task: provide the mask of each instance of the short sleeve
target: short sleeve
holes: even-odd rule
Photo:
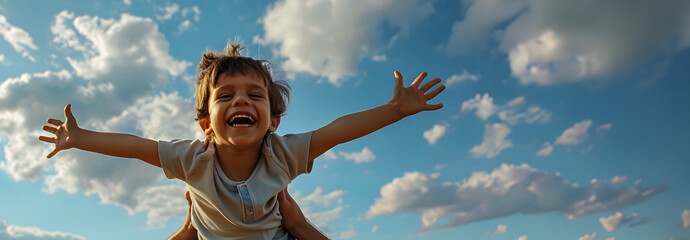
[[[159,141],[158,144],[159,157],[162,168],[167,178],[171,179],[176,178],[186,182],[193,170],[193,166],[195,165],[195,160],[199,158],[204,154],[203,150],[205,149],[205,143],[198,140],[181,140],[166,141]]]
[[[308,156],[312,132],[305,132],[307,133],[295,134],[290,134],[282,136],[276,134],[272,134],[268,137],[267,146],[266,146],[269,151],[273,153],[274,161],[282,168],[286,171],[291,180],[297,177],[298,175],[311,172],[312,166],[312,162],[309,161]]]

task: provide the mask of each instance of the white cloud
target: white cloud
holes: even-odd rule
[[[422,200],[421,197],[425,196],[429,189],[427,185],[432,182],[437,180],[440,174],[433,174],[429,175],[418,172],[408,172],[403,175],[403,177],[397,178],[382,187],[380,192],[382,197],[375,200],[375,204],[371,206],[366,215],[368,219],[380,215],[392,213],[405,209],[414,208],[416,204]]]
[[[24,227],[12,225],[7,225],[5,221],[0,221],[0,239],[13,240],[11,239],[24,240],[85,240],[85,237],[69,233],[62,232],[56,231],[47,231],[34,227]]]
[[[611,123],[601,124],[596,130],[596,133],[599,134],[600,134],[605,131],[609,131],[612,128],[612,124]]]
[[[611,238],[607,238],[604,240],[615,240],[615,237],[609,237]]]
[[[436,124],[431,128],[433,129],[428,130],[423,133],[423,137],[432,145],[434,144],[445,134],[447,126],[443,125]]]
[[[461,112],[470,111],[476,109],[477,116],[484,120],[488,119],[492,115],[498,110],[498,106],[493,104],[493,98],[488,95],[490,94],[486,93],[484,95],[476,94],[475,98],[466,101],[462,103]]]
[[[546,142],[543,144],[543,148],[536,153],[536,156],[549,156],[552,152],[554,148],[555,147],[548,142]]]
[[[322,155],[325,160],[333,160],[338,159],[338,157],[336,153],[331,149],[329,149]]]
[[[528,240],[528,236],[526,235],[522,235],[524,236],[521,236],[517,239],[520,240]]]
[[[158,21],[163,21],[171,19],[175,13],[179,12],[179,6],[176,2],[172,4],[168,3],[169,4],[164,7],[156,7],[156,10],[160,13],[155,15],[156,19],[160,20]]]
[[[598,219],[607,232],[610,232],[615,230],[622,224],[632,221],[636,216],[637,218],[637,214],[633,213],[632,216],[628,217],[624,217],[624,215],[620,212],[616,212],[616,214],[606,217],[602,217]]]
[[[512,131],[506,125],[498,123],[492,124],[494,125],[488,124],[485,125],[485,133],[483,138],[483,142],[479,145],[473,147],[470,151],[476,157],[483,157],[492,158],[498,155],[505,149],[512,147],[511,141],[506,139],[507,135]]]
[[[328,194],[323,195],[323,189],[317,186],[313,193],[305,197],[299,199],[300,204],[309,204],[314,203],[319,206],[329,206],[331,203],[331,201],[335,201],[339,204],[343,203],[342,197],[344,194],[344,190],[335,190]]]
[[[538,106],[534,105],[529,106],[526,110],[523,110],[522,106],[525,101],[524,97],[520,96],[510,101],[505,105],[500,107],[500,111],[498,113],[499,118],[503,121],[511,125],[514,125],[522,121],[528,124],[531,124],[537,122],[542,124],[550,121],[551,116],[550,112]]]
[[[131,4],[131,0],[123,0],[123,3],[126,5],[131,6],[132,2]]]
[[[498,224],[497,229],[494,233],[496,235],[498,234],[502,234],[506,232],[507,231],[507,227],[506,225]]]
[[[342,196],[344,195],[344,190],[334,190],[324,196],[322,187],[316,187],[314,191],[307,196],[302,197],[302,191],[297,191],[291,194],[302,210],[306,217],[321,229],[327,229],[328,223],[333,220],[341,217],[342,210],[344,209]],[[323,207],[329,207],[333,201],[338,205],[333,208],[328,210],[323,210]]]
[[[376,232],[378,229],[379,228],[378,225],[374,225],[371,231],[372,231],[372,233]]]
[[[589,128],[592,124],[592,120],[584,120],[580,122],[567,129],[556,139],[555,144],[572,145],[580,144],[586,140],[588,136],[587,132]]]
[[[683,228],[687,228],[690,227],[690,209],[684,209],[681,214],[682,224]]]
[[[616,176],[614,177],[609,181],[613,184],[621,183],[626,181],[627,180],[627,176]]]
[[[329,82],[337,86],[343,82],[345,77],[355,75],[357,71],[357,62],[362,59],[381,50],[386,47],[381,38],[383,34],[379,27],[385,22],[405,33],[422,20],[431,15],[434,11],[431,1],[426,0],[398,1],[391,0],[375,1],[361,0],[345,1],[313,0],[315,1],[286,0],[276,2],[269,7],[265,16],[260,20],[264,27],[264,36],[255,36],[254,41],[266,45],[272,45],[276,47],[276,55],[284,59],[281,67],[288,72],[288,77],[293,78],[298,73],[305,73],[327,78]]]
[[[0,15],[0,35],[2,35],[5,41],[7,41],[13,47],[15,51],[19,53],[24,57],[29,59],[34,62],[36,60],[29,54],[29,49],[34,50],[39,49],[35,46],[31,37],[26,31],[10,24],[4,15]]]
[[[462,103],[461,112],[470,111],[476,109],[477,116],[484,120],[486,120],[494,114],[498,112],[498,115],[501,120],[511,125],[514,125],[520,122],[531,124],[536,122],[543,123],[550,121],[551,113],[547,110],[535,105],[531,105],[526,109],[524,109],[525,98],[522,96],[517,97],[504,105],[500,106],[494,104],[494,99],[486,93],[483,95],[478,94],[473,98]]]
[[[545,85],[594,79],[605,80],[606,76],[631,69],[653,57],[666,55],[690,46],[689,15],[690,4],[682,0],[672,0],[661,3],[642,1],[632,2],[621,0],[606,3],[596,2],[578,3],[567,1],[552,2],[521,0],[489,0],[483,1],[472,0],[464,2],[464,14],[457,14],[465,17],[454,23],[449,40],[440,48],[446,53],[466,53],[474,49],[482,49],[493,38],[499,42],[499,49],[508,55],[509,64],[513,74],[523,84]],[[645,16],[644,21],[636,16]]]
[[[364,147],[361,152],[350,152],[352,153],[340,151],[339,150],[338,154],[345,159],[348,160],[354,161],[356,163],[365,163],[373,161],[376,157],[372,151],[367,147]]]
[[[75,50],[83,52],[87,50],[87,46],[82,45],[79,40],[74,30],[66,25],[66,21],[74,19],[74,13],[64,10],[55,16],[55,21],[50,27],[52,34],[56,36],[53,38],[53,42],[60,44],[60,47],[65,48],[69,47]]]
[[[194,14],[193,18],[195,22],[199,22],[200,21],[201,11],[198,7],[199,6],[194,6],[190,7],[187,7],[183,9],[182,10],[182,16],[186,18],[189,13],[193,13]]]
[[[478,81],[480,77],[477,75],[472,74],[468,73],[466,69],[465,69],[461,75],[454,74],[449,78],[446,81],[446,85],[450,86],[450,85],[468,80],[475,81],[475,82]]]
[[[0,64],[5,64],[6,63],[5,56],[2,54],[0,54]]]
[[[519,166],[503,164],[490,173],[484,172],[474,172],[471,177],[461,182],[442,183],[439,179],[440,174],[427,174],[416,172],[406,173],[402,176],[393,180],[381,188],[381,197],[377,198],[366,214],[367,218],[399,212],[422,212],[420,233],[448,228],[480,221],[499,218],[516,214],[531,215],[558,212],[570,218],[601,212],[621,209],[645,200],[661,192],[668,190],[668,186],[662,183],[651,187],[642,187],[638,182],[631,186],[596,181],[584,186],[562,179],[559,175],[540,171],[525,164]]]
[[[596,233],[591,233],[593,234],[586,234],[578,238],[578,240],[594,240],[596,237]]]
[[[182,32],[189,30],[191,27],[191,22],[188,20],[184,20],[186,21],[181,22],[179,26],[178,25],[178,30],[177,34],[179,35],[183,33]]]
[[[436,171],[437,169],[437,171],[442,169],[446,167],[445,166],[444,164],[436,164],[434,168]]]
[[[353,230],[349,230],[347,231],[341,232],[339,236],[340,239],[349,239],[356,238],[357,236],[357,232]]]
[[[380,62],[384,62],[388,60],[386,55],[385,54],[381,54],[379,55],[374,55],[372,58],[373,61]]]

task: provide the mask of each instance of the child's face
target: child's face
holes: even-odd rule
[[[215,136],[215,143],[220,146],[241,147],[241,148],[255,146],[255,144],[261,144],[264,136],[269,131],[274,132],[279,124],[280,118],[271,118],[271,112],[268,91],[263,80],[257,75],[251,73],[247,75],[239,74],[234,75],[222,74],[215,85],[210,89],[209,108],[209,116],[199,122],[208,136],[210,130]]]

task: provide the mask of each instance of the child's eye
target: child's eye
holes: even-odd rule
[[[250,97],[253,98],[262,98],[262,95],[254,93],[253,94],[249,94]]]
[[[220,99],[226,99],[234,97],[230,94],[222,94],[217,98]]]

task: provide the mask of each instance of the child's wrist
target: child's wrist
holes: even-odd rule
[[[397,119],[398,120],[402,119],[406,117],[407,117],[403,112],[399,102],[392,100],[383,105],[386,106],[388,110],[389,109]]]

